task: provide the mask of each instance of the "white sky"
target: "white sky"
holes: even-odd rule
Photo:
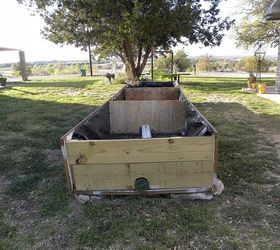
[[[61,47],[50,42],[44,39],[40,33],[40,31],[43,27],[44,23],[40,17],[35,16],[31,16],[25,6],[18,4],[16,0],[0,0],[0,47],[7,47],[20,49],[25,51],[27,62],[35,61],[58,60],[81,60],[88,59],[88,54],[75,47],[69,46],[65,46]],[[229,32],[224,39],[222,45],[217,48],[206,48],[196,45],[189,46],[184,48],[190,56],[197,56],[208,53],[218,56],[234,56],[253,55],[254,48],[248,51],[236,48],[232,32]],[[242,0],[229,0],[223,2],[221,6],[223,16],[224,15],[229,15],[232,17],[237,17],[234,13],[234,8],[238,3],[242,3]],[[9,62],[18,62],[18,52],[0,52],[0,63]],[[267,55],[277,55],[276,49],[267,48]]]

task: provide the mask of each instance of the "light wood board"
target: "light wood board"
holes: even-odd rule
[[[155,133],[170,133],[180,131],[185,127],[186,114],[185,105],[185,101],[171,100],[166,100],[164,101],[111,101],[109,105],[111,133],[139,133],[139,130],[142,125],[149,125]]]
[[[215,137],[179,137],[177,138],[164,138],[150,139],[128,140],[107,140],[85,141],[66,141],[67,155],[69,164],[75,165],[78,159],[82,158],[82,164],[116,163],[162,162],[179,161],[195,161],[199,160],[206,161],[210,161],[214,162],[214,155]]]
[[[74,165],[73,168],[76,190],[103,190],[134,189],[134,183],[137,178],[144,177],[148,179],[150,185],[150,189],[169,188],[209,187],[211,187],[213,175],[213,162],[209,161],[196,161],[192,162],[175,162],[131,164],[111,164],[89,165]]]
[[[168,87],[163,87],[159,88],[129,88],[125,89],[125,99],[128,100],[177,100],[179,99],[180,89],[176,88]]]

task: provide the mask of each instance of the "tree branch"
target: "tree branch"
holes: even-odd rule
[[[139,69],[141,63],[142,55],[142,51],[143,49],[142,44],[140,44],[138,52],[138,56],[137,67],[135,68]]]

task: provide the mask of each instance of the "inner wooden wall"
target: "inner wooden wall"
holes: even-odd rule
[[[140,125],[149,125],[154,132],[159,133],[173,133],[182,130],[185,126],[186,115],[186,111],[185,107],[186,103],[185,101],[173,100],[161,100],[139,101],[109,101],[110,123],[110,129],[111,133],[139,133]]]
[[[166,87],[163,87],[159,88],[129,88],[125,89],[125,99],[128,100],[177,100],[179,99],[180,91],[178,88]]]
[[[104,105],[92,113],[89,117],[85,119],[75,128],[75,132],[79,134],[84,136],[89,139],[96,139],[96,138],[100,139],[104,136],[102,135],[110,133],[110,127],[109,106],[109,101],[107,101]],[[111,100],[124,100],[125,98],[125,94],[124,90],[122,90],[114,96]]]

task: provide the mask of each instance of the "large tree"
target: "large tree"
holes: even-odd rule
[[[21,3],[25,3],[29,6],[34,6],[44,19],[46,24],[43,33],[46,38],[58,44],[73,44],[79,47],[85,47],[91,44],[99,53],[106,54],[117,54],[122,60],[126,66],[128,77],[134,79],[140,77],[143,70],[152,51],[158,48],[167,49],[179,43],[189,44],[196,43],[201,43],[206,46],[215,46],[220,45],[223,35],[223,31],[229,29],[232,23],[228,18],[222,19],[219,15],[219,4],[221,0],[112,0],[17,0]]]
[[[238,45],[248,48],[252,46],[256,46],[259,43],[263,42],[267,44],[271,44],[273,46],[279,45],[280,33],[280,21],[267,21],[265,17],[266,15],[266,11],[271,1],[269,0],[244,0],[241,11],[244,14],[241,22],[237,24],[236,28],[237,38]]]
[[[270,0],[246,0],[243,4],[243,10],[244,16],[241,22],[237,25],[236,29],[238,45],[248,48],[252,46],[255,46],[260,43],[270,44],[270,45],[275,47],[278,46],[277,74],[276,85],[280,91],[280,21],[267,21],[265,17],[266,17],[266,12],[271,2]]]
[[[188,67],[191,67],[191,61],[190,59],[183,49],[181,49],[176,52],[173,59],[174,61],[175,70],[180,72],[185,71],[186,71]],[[160,55],[155,61],[155,65],[158,69],[170,71],[172,66],[172,57],[170,53],[164,54],[165,55]]]

